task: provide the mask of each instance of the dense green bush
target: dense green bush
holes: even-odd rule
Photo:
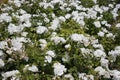
[[[0,4],[0,63],[0,79],[7,80],[7,79],[12,80],[52,80],[86,80],[85,77],[88,80],[119,80],[120,70],[120,41],[120,13],[119,8],[120,10],[120,5],[118,0],[112,1],[114,0],[103,0],[105,1],[98,0],[95,3],[95,0],[68,0],[64,1],[60,0],[18,0],[18,2],[15,0],[8,0],[8,3]],[[115,12],[116,9],[116,14]],[[70,77],[65,77],[68,76]]]

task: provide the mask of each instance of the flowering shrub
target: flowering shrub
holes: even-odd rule
[[[14,80],[109,80],[120,80],[120,4],[119,0],[103,0],[105,1],[97,0],[8,0],[8,2],[0,5],[0,72],[0,79],[3,80],[9,80],[7,79]]]

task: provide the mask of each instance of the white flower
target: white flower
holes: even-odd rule
[[[120,46],[116,46],[115,49],[116,50],[120,50]]]
[[[11,71],[7,71],[9,72],[2,73],[2,77],[3,76],[5,80],[7,80],[7,78],[12,77],[17,77],[17,74],[21,73],[17,70],[13,70]]]
[[[110,72],[113,77],[113,80],[120,80],[120,71],[116,70],[111,70]]]
[[[86,74],[87,73],[78,73],[79,80],[80,79],[84,79],[84,78]]]
[[[59,17],[60,22],[65,22],[67,20],[62,16]]]
[[[71,40],[75,41],[73,42],[78,42],[82,43],[86,46],[88,46],[90,44],[89,39],[90,38],[86,37],[82,34],[75,34],[77,33],[71,35]]]
[[[18,51],[16,50],[21,50],[23,45],[22,41],[23,42],[27,42],[26,38],[22,37],[19,37],[15,38],[11,40],[12,48],[13,50]]]
[[[111,24],[107,24],[109,23],[106,24],[104,25],[110,28],[111,26]]]
[[[93,0],[93,1],[96,5],[97,1],[97,0]]]
[[[25,37],[27,36],[28,32],[22,32],[21,35]]]
[[[10,23],[8,26],[8,31],[11,35],[12,34],[15,32],[21,32],[22,31],[24,27],[21,25],[17,26],[14,24]]]
[[[30,21],[27,21],[23,23],[23,26],[27,27],[31,27],[31,25]]]
[[[89,40],[89,37],[85,37],[84,35],[82,42],[83,40],[82,44],[83,43],[86,48],[90,43]]]
[[[62,43],[66,43],[66,40],[62,37],[54,36],[56,37],[52,37],[51,40],[52,42],[53,40],[56,45],[60,43],[61,42]]]
[[[91,80],[94,80],[94,76],[92,75],[87,75],[87,78]]]
[[[105,57],[106,56],[105,52],[99,49],[98,48],[95,52],[94,50],[94,56],[97,57]]]
[[[54,37],[58,34],[56,32],[52,32],[51,36]]]
[[[119,56],[120,54],[120,46],[115,47],[115,50],[112,50],[107,53],[113,57],[113,61],[115,61],[117,56]]]
[[[109,33],[105,36],[108,37],[114,37],[113,33]]]
[[[52,0],[51,3],[55,3],[54,4],[62,2],[62,0]]]
[[[100,5],[95,5],[94,7],[95,11],[100,12],[98,13],[103,13],[103,10],[98,6]]]
[[[102,28],[102,30],[104,33],[108,33],[108,30],[106,28]]]
[[[104,37],[104,35],[105,33],[101,31],[97,34],[99,35],[97,36]]]
[[[70,80],[74,80],[74,77],[70,74],[65,74],[64,77],[69,79]]]
[[[47,56],[45,56],[45,62],[51,63],[52,62],[52,58],[55,57],[55,53],[52,51],[50,50],[46,52]]]
[[[19,16],[20,21],[22,22],[26,22],[30,20],[31,16],[31,14],[24,14],[21,16]]]
[[[66,14],[65,17],[67,19],[69,19],[71,16],[71,14]]]
[[[71,40],[75,41],[76,42],[82,42],[84,36],[82,35],[84,34],[72,34],[71,36]]]
[[[8,45],[6,41],[0,41],[0,49],[4,49],[8,47]]]
[[[39,26],[39,28],[38,26],[36,31],[38,34],[42,34],[48,31],[48,29],[47,28],[43,26]]]
[[[93,51],[92,50],[84,48],[80,48],[81,51],[83,55],[85,54],[89,54]]]
[[[67,49],[71,47],[71,46],[72,45],[68,44],[66,45],[65,46],[66,50]]]
[[[46,54],[52,57],[55,57],[55,53],[52,51],[50,50],[46,52]]]
[[[0,22],[4,22],[3,21],[7,22],[11,22],[12,20],[11,16],[8,15],[8,13],[2,13],[0,16]]]
[[[117,23],[116,26],[118,28],[120,28],[120,23]]]
[[[100,76],[104,76],[106,78],[110,78],[110,73],[104,69],[100,66],[99,66],[95,68],[95,71],[99,73]]]
[[[34,72],[38,72],[38,68],[34,65],[30,66],[29,65],[28,70]]]
[[[101,61],[101,66],[108,68],[108,65],[109,61],[107,59],[103,58],[101,58],[100,63]]]
[[[20,7],[21,5],[21,1],[17,0],[14,0],[14,2],[15,6]]]
[[[83,26],[85,25],[85,21],[83,20],[79,20],[78,23]]]
[[[0,60],[0,67],[3,67],[5,64],[3,60],[1,58]]]
[[[100,23],[103,25],[107,24],[107,20],[106,22],[105,20]]]
[[[93,7],[92,9],[88,9],[88,13],[87,11],[88,14],[85,16],[88,18],[92,18],[93,19],[97,18],[97,11],[93,10]]]
[[[22,9],[19,10],[20,14],[26,14],[26,11]]]
[[[109,4],[109,7],[112,8],[114,7],[113,4]]]
[[[103,6],[101,6],[101,9],[105,12],[109,10],[109,7]]]
[[[3,51],[0,50],[0,56],[4,55]]]
[[[39,42],[40,40],[40,44],[42,51],[47,45],[47,41],[44,39],[40,39]]]
[[[59,19],[55,18],[52,22],[51,26],[49,28],[53,30],[56,30],[59,26]]]
[[[51,63],[52,61],[52,57],[48,55],[49,56],[45,56],[45,62]]]
[[[85,73],[78,73],[78,76],[80,80],[94,80],[94,76],[92,75],[88,75]]]
[[[68,71],[67,70],[64,65],[60,64],[62,63],[56,62],[58,63],[54,63],[53,68],[54,66],[54,72],[55,76],[60,76],[64,74],[64,72]]]
[[[94,24],[96,28],[100,28],[101,26],[100,22],[98,21],[97,21],[92,24]]]
[[[93,47],[99,49],[104,50],[103,45],[101,44],[93,44]]]
[[[38,68],[34,65],[30,66],[31,65],[25,65],[25,68],[24,66],[23,71],[29,70],[30,71],[34,72],[38,72]]]
[[[45,17],[44,20],[47,24],[48,23],[51,21],[49,19]]]

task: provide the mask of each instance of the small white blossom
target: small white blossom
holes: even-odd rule
[[[47,41],[44,39],[40,39],[39,42],[40,40],[40,44],[42,51],[47,45]]]
[[[66,14],[65,17],[67,19],[69,19],[71,16],[71,14]]]
[[[54,72],[55,76],[61,76],[65,73],[64,72],[68,71],[67,70],[64,65],[60,64],[62,63],[56,62],[58,63],[54,63],[53,68],[54,66]]]
[[[21,50],[23,45],[22,41],[23,42],[27,42],[26,38],[22,37],[19,37],[15,38],[11,40],[12,48],[13,50],[18,51],[16,50]]]
[[[1,14],[0,15],[0,22],[4,22],[3,21],[7,22],[11,22],[12,20],[11,16],[8,15],[8,13],[3,13]]]
[[[29,65],[28,70],[34,72],[38,72],[38,68],[34,65],[30,66]]]
[[[30,20],[31,16],[31,14],[22,14],[24,15],[17,17],[19,18],[21,22],[26,22]]]
[[[65,22],[67,20],[62,16],[59,17],[60,22]]]
[[[54,36],[56,37],[52,37],[51,40],[52,42],[53,40],[56,45],[60,43],[61,42],[62,43],[66,43],[66,40],[62,37]]]
[[[66,50],[67,49],[71,47],[71,46],[72,45],[68,44],[66,45],[65,46]]]
[[[22,32],[21,35],[25,37],[27,36],[28,32]]]
[[[96,5],[97,1],[97,0],[93,0],[93,1]]]
[[[0,60],[0,67],[3,67],[5,64],[3,60],[1,58]]]
[[[115,61],[117,56],[119,56],[120,54],[120,47],[118,45],[117,47],[116,45],[115,50],[112,50],[107,53],[113,57],[113,61]]]
[[[49,56],[45,56],[45,62],[51,63],[52,61],[52,57],[48,55]]]
[[[6,41],[0,41],[0,49],[4,49],[8,47],[8,45]]]
[[[36,31],[38,34],[42,34],[48,31],[48,29],[47,28],[43,26],[39,26],[39,28],[38,26]]]
[[[70,80],[74,80],[74,77],[70,74],[65,74],[64,77]]]
[[[120,28],[120,23],[117,23],[116,26],[118,28]]]
[[[27,12],[25,10],[21,9],[19,10],[20,14],[26,14]]]
[[[0,50],[0,56],[3,56],[4,55],[3,51]]]
[[[113,33],[109,33],[105,36],[108,37],[114,37]]]
[[[14,24],[10,23],[8,26],[8,31],[11,35],[12,34],[15,32],[21,32],[22,31],[24,27],[21,25],[17,26]]]
[[[52,57],[55,57],[55,53],[52,51],[50,50],[46,52],[46,54]]]
[[[72,34],[71,37],[72,40],[76,42],[82,42],[84,36],[82,35],[84,34]]]
[[[103,45],[101,44],[93,44],[93,47],[99,49],[104,50]]]
[[[2,73],[2,75],[5,80],[10,77],[17,77],[17,74],[21,73],[17,70],[13,70],[11,71],[7,71],[9,72]]]
[[[110,78],[110,73],[104,69],[100,66],[99,66],[95,68],[95,71],[99,73],[100,76],[104,76],[106,78]]]
[[[120,80],[120,71],[116,70],[111,70],[110,72],[113,77],[113,80]]]
[[[94,80],[94,76],[92,75],[88,75],[85,73],[78,73],[78,76],[80,80],[82,79],[83,80]]]
[[[55,18],[52,22],[51,26],[49,27],[50,29],[55,30],[59,27],[59,19],[57,18]]]
[[[45,62],[51,63],[52,62],[52,58],[55,57],[55,53],[52,51],[50,50],[46,52],[47,56],[45,56]]]
[[[106,56],[105,52],[99,49],[98,48],[95,52],[94,50],[94,56],[97,57],[105,57]]]
[[[108,66],[109,62],[107,59],[103,58],[101,58],[100,63],[101,61],[101,66],[106,67],[108,70]]]
[[[71,40],[75,42],[78,42],[82,43],[86,46],[88,46],[90,44],[89,39],[90,38],[86,37],[82,34],[75,34],[77,33],[71,35]]]
[[[38,68],[34,65],[30,66],[31,65],[25,65],[25,68],[24,66],[23,71],[29,70],[30,71],[34,72],[38,72]]]
[[[100,22],[98,21],[97,21],[92,24],[94,24],[96,28],[100,28],[101,26]]]
[[[97,36],[104,37],[104,35],[105,33],[101,31],[97,34],[99,35]]]

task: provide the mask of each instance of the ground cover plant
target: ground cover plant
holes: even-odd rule
[[[6,0],[0,2],[0,80],[120,80],[120,0]]]

